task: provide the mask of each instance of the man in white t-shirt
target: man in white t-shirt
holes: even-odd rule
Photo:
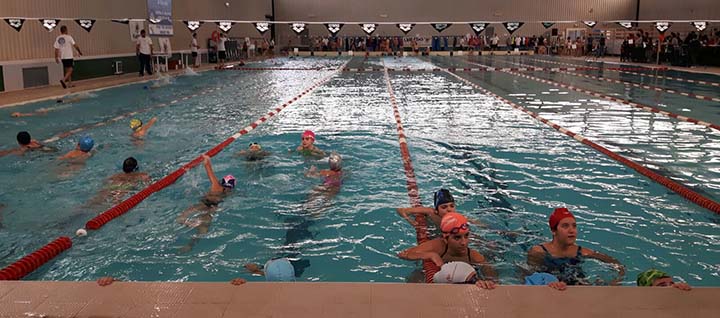
[[[200,56],[199,58],[198,53],[200,46],[198,45],[197,38],[197,33],[193,33],[192,38],[191,45],[191,54],[194,60],[194,66],[199,68],[200,64]]]
[[[56,38],[54,45],[56,63],[62,62],[64,69],[64,78],[60,82],[63,88],[72,87],[71,81],[71,77],[73,70],[74,57],[73,54],[73,48],[75,48],[80,56],[83,55],[80,49],[71,36],[67,34],[67,26],[62,25],[60,29],[61,35]]]
[[[221,33],[217,46],[218,54],[218,64],[219,62],[218,68],[223,68],[225,64],[226,56],[226,49],[225,44],[228,40],[228,39],[225,33]]]
[[[497,49],[499,41],[499,36],[498,38],[497,34],[494,34],[492,38],[491,39],[491,50],[493,50],[493,51]]]
[[[136,53],[138,56],[140,63],[139,77],[144,77],[144,71],[147,71],[148,75],[152,75],[151,58],[153,54],[153,48],[152,41],[146,34],[145,30],[141,30],[140,35],[136,42]]]

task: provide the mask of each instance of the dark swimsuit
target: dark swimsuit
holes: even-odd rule
[[[472,265],[471,257],[470,255],[470,251],[469,247],[467,248],[468,258],[467,263]],[[447,252],[448,248],[448,245],[446,244],[444,252],[439,256],[444,259],[442,260],[445,261],[445,259],[443,258]]]
[[[545,253],[543,260],[543,264],[542,271],[555,275],[559,280],[569,285],[573,285],[586,284],[585,280],[586,276],[581,267],[583,260],[581,250],[583,249],[579,246],[575,257],[555,257],[551,255],[544,245],[540,244]]]
[[[213,199],[206,197],[205,197],[201,199],[201,202],[207,206],[207,207],[212,208],[216,207],[223,201],[220,199]]]

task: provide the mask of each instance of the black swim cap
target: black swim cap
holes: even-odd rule
[[[31,140],[31,138],[30,134],[26,131],[22,131],[17,134],[17,140],[20,145],[26,145],[30,144]]]
[[[123,161],[123,171],[126,173],[130,173],[138,170],[138,163],[136,159],[132,157],[129,157]]]
[[[445,189],[440,189],[434,193],[434,206],[437,211],[438,206],[447,203],[451,202],[455,202],[455,201],[452,195],[449,190]]]

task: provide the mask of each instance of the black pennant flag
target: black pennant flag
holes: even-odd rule
[[[555,24],[554,22],[542,22],[542,24],[546,29],[549,28]]]
[[[202,21],[192,21],[186,20],[184,22],[189,30],[192,32],[193,32],[200,28],[203,23]]]
[[[619,25],[626,29],[631,29],[633,27],[633,23],[628,21],[620,21],[622,22],[617,22]]]
[[[707,22],[703,21],[695,21],[691,23],[696,29],[696,30],[700,32],[701,31],[705,30],[707,27]]]
[[[479,36],[486,28],[488,24],[489,23],[470,23],[470,25],[476,36]]]
[[[371,35],[376,29],[377,25],[372,23],[367,23],[365,24],[360,24],[360,25],[363,30],[367,35]]]
[[[443,23],[433,23],[432,25],[434,29],[440,33],[444,30],[451,26],[453,24]]]
[[[292,23],[291,25],[291,29],[297,34],[299,35],[301,33],[305,30],[305,24],[303,23]]]
[[[413,29],[414,25],[415,24],[406,23],[403,23],[395,25],[406,35]]]
[[[337,23],[327,23],[325,25],[328,30],[333,36],[339,32],[343,26],[343,24]]]
[[[592,28],[598,23],[596,21],[586,20],[587,21],[582,21],[587,27]]]
[[[90,32],[94,25],[96,20],[94,19],[76,19],[75,22],[82,28],[88,32]]]
[[[256,29],[261,35],[268,31],[270,27],[269,23],[265,22],[255,22],[257,23],[253,23]]]
[[[9,26],[10,26],[18,32],[21,30],[24,23],[25,19],[17,19],[11,18],[8,18],[4,19]]]
[[[234,23],[235,22],[227,21],[220,21],[222,22],[217,22],[218,28],[224,32],[228,32],[232,27]]]
[[[655,25],[655,27],[659,33],[664,33],[670,27],[671,23],[669,22],[656,22]]]
[[[524,25],[524,22],[504,22],[503,25],[510,34],[514,33],[516,31]]]
[[[55,19],[40,19],[40,21],[43,27],[49,31],[53,31],[57,25],[60,21],[61,20]]]
[[[129,24],[130,19],[113,19],[110,21],[123,24]]]

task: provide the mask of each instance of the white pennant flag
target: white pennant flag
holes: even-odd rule
[[[698,31],[702,31],[706,29],[707,27],[707,22],[703,21],[694,21],[696,22],[692,22],[692,24],[696,29]]]
[[[60,20],[54,19],[41,19],[40,21],[42,24],[44,28],[45,28],[49,31],[53,31],[55,27],[56,27]]]
[[[258,22],[256,23],[255,24],[255,28],[261,33],[259,34],[264,34],[269,28],[270,27],[269,23],[265,22]]]
[[[305,24],[303,23],[293,23],[291,26],[292,30],[297,34],[298,34],[302,33],[305,29]]]

